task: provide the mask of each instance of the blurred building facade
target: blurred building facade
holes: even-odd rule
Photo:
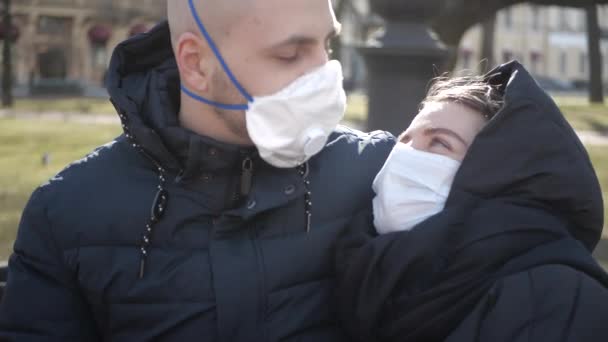
[[[57,83],[98,86],[102,85],[111,53],[115,45],[132,35],[145,31],[166,17],[166,0],[12,0],[13,24],[18,33],[13,49],[14,77],[18,86],[28,89],[46,85],[52,86]],[[518,58],[537,76],[559,81],[584,83],[588,78],[588,67],[585,12],[581,9],[552,6],[540,6],[523,4],[500,11],[497,15],[494,50],[495,64]],[[379,26],[378,19],[370,14],[368,0],[350,0],[340,16],[343,27],[341,58],[345,68],[345,75],[352,88],[360,88],[365,82],[365,65],[355,48],[367,39],[370,29]],[[479,25],[466,32],[461,44],[457,69],[476,70],[481,58],[481,29]],[[608,6],[599,6],[599,22],[605,32],[601,47],[604,61],[604,78],[608,84]]]
[[[166,0],[12,0],[12,24],[18,33],[13,50],[14,77],[18,86],[32,88],[39,86],[58,84],[80,86],[94,85],[101,86],[103,81],[112,50],[115,45],[132,35],[146,31],[166,16]]]
[[[575,84],[584,85],[588,79],[589,68],[585,11],[581,9],[555,6],[542,6],[523,4],[502,10],[498,13],[496,18],[494,52],[495,63],[501,63],[514,59],[518,59],[537,77],[556,81],[563,84]],[[480,63],[482,34],[481,24],[468,31],[463,39],[460,48],[457,69],[466,69],[475,71]],[[603,55],[604,79],[608,84],[608,6],[598,6],[599,21],[603,34],[601,49]]]

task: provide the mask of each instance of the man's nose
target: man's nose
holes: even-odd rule
[[[324,49],[320,49],[322,50],[317,50],[309,56],[307,63],[305,63],[300,71],[297,76],[300,77],[306,75],[315,70],[323,66],[329,62],[329,53]]]
[[[315,64],[318,67],[322,66],[327,63],[330,59],[330,54],[327,50],[327,48],[323,45],[318,45],[315,49],[316,53],[313,54],[311,63]]]

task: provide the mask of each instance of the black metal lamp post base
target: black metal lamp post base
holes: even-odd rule
[[[416,0],[412,1],[392,0],[371,0],[371,8],[386,19],[385,31],[373,38],[364,47],[358,48],[366,63],[368,77],[367,82],[369,103],[367,129],[372,130],[380,129],[389,131],[395,135],[400,133],[406,128],[417,113],[420,102],[424,97],[430,80],[434,77],[446,61],[448,54],[447,48],[436,37],[426,22],[437,13],[442,3],[442,0]]]

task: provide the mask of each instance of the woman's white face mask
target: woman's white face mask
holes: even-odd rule
[[[421,222],[443,210],[446,201],[450,191],[454,177],[460,166],[460,162],[441,155],[417,150],[408,144],[398,143],[389,156],[385,164],[374,180],[373,186],[376,196],[373,200],[374,224],[379,234],[410,230]]]

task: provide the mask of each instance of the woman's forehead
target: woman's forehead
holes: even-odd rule
[[[420,112],[414,119],[407,131],[411,131],[423,129],[438,128],[447,128],[464,132],[477,132],[486,121],[482,114],[466,106],[457,103],[445,102],[432,102],[426,104]]]

